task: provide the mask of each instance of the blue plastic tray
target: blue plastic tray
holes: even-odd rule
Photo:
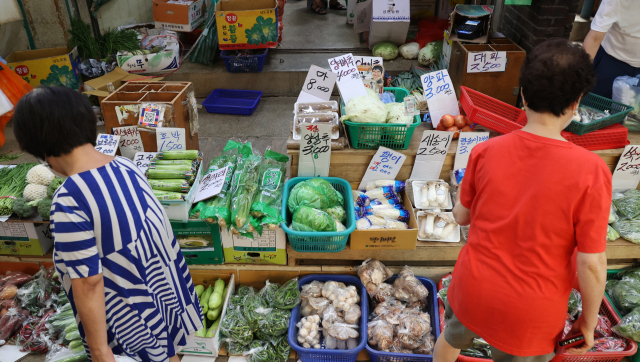
[[[210,113],[235,114],[240,115],[251,115],[255,110],[260,101],[263,92],[259,91],[236,90],[224,89],[215,89],[206,99],[202,104],[206,109]]]
[[[433,362],[433,355],[410,354],[386,352],[379,351],[372,348],[366,343],[366,349],[370,356],[370,362]],[[432,280],[422,277],[415,276],[427,289],[429,293],[427,311],[431,318],[431,330],[435,332],[436,341],[440,334],[440,328],[438,304],[436,284]],[[388,283],[393,283],[397,277],[395,275],[387,280]],[[368,299],[369,303],[372,302]]]
[[[298,329],[296,325],[299,321],[300,317],[300,305],[297,305],[292,311],[288,334],[288,344],[297,352],[299,359],[303,362],[355,362],[359,353],[364,349],[367,342],[367,322],[368,312],[367,293],[358,276],[348,275],[318,274],[303,276],[299,281],[299,289],[304,285],[309,283],[315,280],[325,282],[331,280],[344,283],[347,285],[355,285],[360,291],[361,304],[360,333],[360,342],[356,348],[347,350],[315,349],[302,348],[297,341]]]

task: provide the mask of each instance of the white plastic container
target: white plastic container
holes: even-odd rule
[[[455,226],[454,229],[447,239],[438,239],[420,238],[420,232],[421,222],[422,218],[426,217],[426,211],[418,211],[416,215],[417,222],[419,231],[418,234],[418,240],[423,241],[449,242],[460,242],[461,238],[460,226],[458,225]],[[441,212],[440,214],[447,215],[453,219],[453,213],[449,212]]]
[[[321,113],[332,112],[338,112],[339,110],[337,101],[324,101],[322,102],[302,102],[300,103],[296,102],[294,106],[294,115],[305,114]]]
[[[307,114],[301,114],[295,115],[292,127],[293,135],[294,140],[301,140],[301,127],[304,125],[331,124],[333,131],[330,139],[339,139],[339,130],[340,124],[338,114],[335,112],[325,112],[327,113]],[[300,123],[300,127],[296,126]]]
[[[426,198],[425,199],[424,193],[427,192],[427,182],[440,182],[449,186],[445,181],[441,180],[413,180],[412,182],[413,200],[414,204],[417,209],[438,209],[451,210],[453,207],[452,199],[451,198],[450,189],[447,189],[444,193],[445,200],[444,205],[433,205],[428,203]],[[436,197],[439,193],[443,191],[437,191]]]

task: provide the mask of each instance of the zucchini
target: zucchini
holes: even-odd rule
[[[202,285],[197,285],[196,287],[195,285],[195,290],[198,297],[199,298],[200,298],[204,291],[204,286]]]
[[[78,329],[78,325],[74,323],[66,327],[64,331],[66,333],[64,334],[69,334],[74,331],[77,331]]]
[[[209,300],[210,297],[213,292],[213,288],[209,285],[202,295],[202,297],[200,301],[201,306],[205,307],[203,306],[206,304],[208,304]]]
[[[218,278],[218,279],[215,283],[215,287],[213,293],[212,293],[208,302],[209,304],[209,309],[217,309],[222,303],[223,296],[222,295],[225,287],[225,283],[222,279]]]
[[[215,336],[215,332],[217,331],[221,318],[218,318],[207,332],[205,336],[206,337],[212,338]]]
[[[74,348],[71,348],[71,351],[75,353],[80,353],[85,351],[85,350],[84,346],[78,346]]]
[[[75,318],[71,317],[67,317],[69,318],[57,320],[49,324],[55,329],[58,330],[63,330],[70,325],[76,323]]]
[[[65,334],[65,339],[69,341],[76,340],[74,339],[79,339],[81,338],[80,334],[78,330],[75,330],[68,334]]]
[[[69,347],[70,349],[79,348],[77,347],[82,346],[84,349],[84,345],[81,339],[77,339],[70,342]]]

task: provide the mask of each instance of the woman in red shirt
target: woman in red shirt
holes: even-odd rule
[[[583,303],[583,313],[574,325],[575,331],[584,334],[585,344],[569,351],[581,355],[593,346],[598,311],[603,297],[606,275],[606,236],[612,189],[610,170],[600,157],[562,138],[561,132],[569,123],[582,98],[595,84],[594,70],[588,55],[582,48],[561,38],[542,43],[527,55],[521,71],[520,84],[528,122],[524,128],[479,144],[473,149],[453,212],[457,223],[470,226],[468,241],[459,256],[448,292],[445,332],[438,339],[434,354],[434,362],[454,362],[462,349],[470,348],[473,338],[481,337],[492,346],[493,361],[546,362],[551,359],[566,320],[568,298],[576,275],[571,259],[577,247],[577,272]]]

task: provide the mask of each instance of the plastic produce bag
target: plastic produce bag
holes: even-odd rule
[[[235,307],[228,310],[224,318],[219,325],[220,331],[231,340],[240,344],[241,345],[249,345],[253,339],[253,335],[252,330],[248,322],[239,308]]]
[[[224,199],[230,185],[237,161],[238,153],[237,148],[231,149],[233,150],[224,151],[222,155],[210,161],[207,171],[207,173],[214,172],[227,166],[227,172],[225,176],[225,180],[219,194],[208,200],[204,200],[197,203],[192,212],[202,212],[198,216],[198,218],[203,219],[211,218],[215,217],[215,213],[212,210],[220,205]]]
[[[298,328],[297,341],[302,347],[307,348],[311,348],[320,349],[320,334],[319,330],[320,316],[315,315],[313,316],[303,317],[296,325]]]
[[[623,351],[626,347],[626,343],[624,340],[612,337],[606,337],[602,338],[599,338],[594,341],[594,347],[589,352],[618,352]]]
[[[291,347],[288,342],[287,336],[285,335],[273,339],[271,342],[273,344],[276,356],[275,362],[286,362],[289,358],[291,351]]]
[[[273,299],[276,292],[280,287],[281,285],[278,283],[270,283],[268,279],[265,283],[265,287],[264,287],[259,291],[258,295],[263,298],[267,306],[272,307],[273,305]]]
[[[272,308],[261,311],[257,311],[258,313],[263,312],[267,313],[263,317],[258,320],[258,330],[262,333],[266,334],[267,336],[274,337],[283,335],[287,333],[291,316],[291,311],[277,308]]]
[[[287,164],[289,157],[274,151],[267,149],[265,153],[265,157],[260,166],[260,173],[259,190],[251,206],[251,213],[256,217],[261,217],[266,215],[279,220],[276,224],[283,221],[281,215],[280,210],[286,172]]]
[[[214,197],[213,203],[202,208],[200,215],[200,219],[215,219],[223,227],[230,228],[231,224],[231,215],[230,206],[232,195],[232,190],[231,185],[238,166],[238,162],[241,160],[240,149],[244,147],[242,143],[234,140],[229,140],[225,146],[222,156],[227,158],[225,165],[228,165],[228,169],[223,186],[220,193]],[[219,161],[223,162],[224,158]],[[217,163],[212,166],[216,167]],[[212,167],[210,162],[210,168]]]
[[[298,206],[293,215],[292,220],[291,229],[296,231],[313,232],[320,232],[325,231],[334,232],[338,230],[337,221],[331,218],[326,212],[307,206]]]
[[[300,292],[298,286],[298,278],[292,278],[283,285],[274,293],[273,302],[273,307],[290,310],[300,303]]]
[[[244,356],[249,356],[248,361],[251,362],[272,362],[276,360],[276,354],[272,344],[267,341],[253,340],[255,341],[251,342],[249,351],[243,353]]]
[[[619,216],[624,220],[630,220],[634,219],[640,215],[640,191],[636,190],[628,190],[623,193],[624,197],[614,198],[612,201],[612,203],[615,207]]]
[[[45,358],[45,362],[50,362],[65,361],[69,360],[70,361],[81,362],[89,360],[85,350],[79,351],[74,351],[68,348],[58,344],[55,344],[47,354]]]
[[[640,119],[640,75],[635,77],[627,76],[621,76],[616,78],[613,83],[612,92],[612,100],[623,103],[635,107],[629,114],[627,119],[624,124],[630,131],[640,131],[638,127]],[[628,122],[637,127],[629,127]]]
[[[335,190],[328,181],[320,178],[313,178],[296,184],[291,191],[287,204],[290,212],[293,213],[299,206],[308,206],[316,209],[323,210],[336,205],[344,205],[344,199],[341,193]]]
[[[259,169],[261,160],[261,156],[253,154],[238,162],[236,170],[233,176],[231,187],[232,192],[231,209],[231,221],[236,230],[242,233],[246,233],[249,228],[249,216],[251,203],[258,189]]]
[[[571,317],[576,318],[581,314],[582,310],[582,301],[580,292],[575,289],[572,289],[569,297],[568,306],[568,312],[573,316]]]
[[[393,285],[395,290],[394,296],[399,300],[407,302],[414,302],[421,301],[427,298],[429,294],[426,288],[415,276],[412,270],[406,265],[401,271],[397,279],[395,280]]]
[[[636,244],[640,244],[640,220],[620,220],[611,225],[620,235],[620,236],[626,240]]]
[[[322,297],[322,291],[324,284],[324,282],[314,280],[308,284],[302,285],[301,290],[301,296],[302,298],[306,298],[315,297],[315,298]]]
[[[604,338],[605,337],[611,337],[612,333],[611,329],[612,325],[611,321],[606,317],[602,315],[598,315],[598,322],[594,332],[596,336]]]
[[[243,301],[243,307],[242,311],[250,327],[252,332],[254,332],[258,329],[258,325],[261,319],[262,319],[271,311],[269,307],[261,296],[255,294],[246,296]]]
[[[368,329],[367,333],[368,341],[369,345],[381,351],[388,350],[391,346],[393,341],[394,331],[393,326],[386,321],[381,319],[375,319],[368,323]]]
[[[614,241],[621,237],[617,230],[616,230],[610,225],[608,225],[607,232],[607,238],[606,236],[607,241]]]
[[[23,323],[29,315],[29,312],[18,307],[16,308],[11,308],[4,316],[0,318],[0,340],[5,340],[5,341],[21,328]]]
[[[366,259],[358,268],[358,275],[362,283],[365,287],[369,295],[375,295],[379,285],[392,276],[393,274],[386,266],[376,259]]]
[[[634,281],[626,280],[621,280],[613,289],[613,297],[615,300],[616,304],[620,306],[624,311],[628,311],[640,306],[640,284]]]
[[[343,224],[346,220],[346,212],[344,208],[340,205],[336,205],[334,206],[329,208],[324,211],[332,218],[337,221]]]

